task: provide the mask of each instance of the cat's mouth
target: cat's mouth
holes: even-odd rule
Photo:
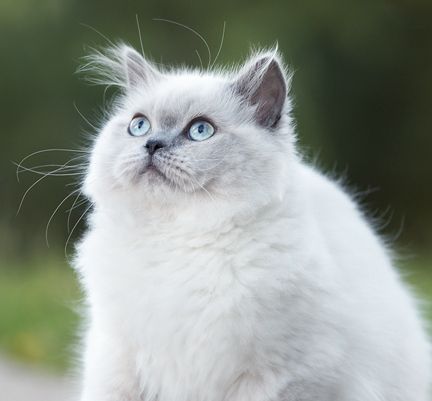
[[[159,163],[152,159],[145,166],[141,168],[140,172],[140,176],[145,179],[146,184],[154,186],[162,185],[167,186],[171,188],[180,186],[178,180],[176,176],[172,172],[172,166],[169,166],[164,163],[159,161]],[[185,186],[183,183],[183,187]]]
[[[150,160],[151,161],[141,169],[140,174],[140,175],[157,176],[162,178],[166,180],[167,178],[163,172],[156,166],[152,160]]]
[[[175,163],[171,162],[165,158],[153,158],[140,170],[140,176],[145,178],[147,183],[153,185],[166,185],[172,188],[179,188],[187,192],[192,192],[195,190],[195,186],[191,184],[192,179],[189,173]]]
[[[188,168],[183,163],[175,162],[178,160],[162,155],[155,155],[156,157],[149,158],[146,163],[141,164],[135,177],[139,181],[145,185],[148,185],[152,187],[162,186],[170,188],[172,190],[180,190],[189,193],[196,192],[202,190],[207,191],[204,187],[204,183],[199,182],[198,180]]]

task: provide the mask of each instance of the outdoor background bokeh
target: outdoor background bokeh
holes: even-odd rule
[[[244,60],[252,46],[272,46],[277,41],[287,63],[295,73],[293,83],[294,111],[300,143],[305,154],[329,173],[346,177],[348,185],[362,195],[362,203],[383,234],[395,244],[403,257],[403,267],[426,296],[432,288],[432,116],[432,2],[428,0],[370,0],[244,1],[150,0],[144,1],[0,0],[0,114],[0,195],[0,350],[22,358],[61,368],[70,365],[69,345],[73,343],[77,319],[74,313],[79,295],[63,251],[71,229],[87,206],[83,203],[73,210],[68,231],[67,212],[73,202],[73,197],[63,204],[52,220],[48,234],[49,249],[45,237],[46,225],[57,206],[76,186],[79,176],[49,177],[39,182],[27,195],[20,212],[16,215],[23,193],[40,177],[28,172],[21,173],[17,183],[14,164],[30,153],[51,148],[81,149],[86,146],[103,109],[115,91],[87,85],[82,76],[75,74],[81,59],[93,47],[107,46],[109,40],[123,40],[140,48],[136,17],[138,13],[145,52],[157,62],[200,66],[196,49],[206,65],[207,49],[191,31],[154,18],[174,20],[199,31],[207,40],[214,56],[218,52],[224,21],[226,26],[225,38],[217,65]],[[75,155],[69,152],[53,151],[38,154],[26,160],[25,167],[65,163]],[[73,242],[82,229],[82,222],[76,226],[66,251],[70,258],[73,253]]]

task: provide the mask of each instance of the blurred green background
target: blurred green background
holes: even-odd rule
[[[38,183],[28,194],[18,216],[16,212],[25,190],[40,177],[30,173],[20,173],[20,183],[16,179],[14,162],[35,151],[52,148],[80,149],[94,129],[82,119],[73,104],[92,124],[96,123],[113,91],[87,85],[75,72],[90,46],[103,47],[107,42],[95,29],[113,40],[121,39],[140,47],[135,15],[139,15],[145,52],[159,62],[199,65],[195,48],[205,60],[206,48],[190,31],[154,18],[175,20],[199,31],[208,41],[213,53],[217,53],[225,20],[226,26],[225,38],[218,64],[238,62],[248,54],[251,45],[271,46],[277,40],[287,62],[295,72],[293,91],[295,102],[294,114],[303,151],[327,171],[346,176],[351,187],[366,194],[363,202],[371,217],[377,220],[383,235],[392,240],[402,256],[401,267],[408,278],[426,298],[432,294],[432,3],[428,0],[253,1],[144,1],[0,0],[0,111],[1,115],[0,180],[0,351],[54,369],[70,367],[78,322],[76,311],[81,297],[72,272],[65,261],[64,248],[68,236],[67,213],[74,199],[64,203],[51,223],[49,232],[50,248],[45,244],[45,229],[50,216],[65,196],[76,187],[79,177],[50,177]],[[66,152],[45,152],[26,160],[26,167],[65,163],[74,154]],[[82,205],[72,212],[72,227],[86,207]],[[71,245],[83,226],[80,222],[72,236]]]

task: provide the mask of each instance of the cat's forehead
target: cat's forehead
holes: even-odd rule
[[[157,121],[158,125],[170,128],[182,123],[191,117],[218,113],[222,113],[222,99],[226,90],[226,85],[227,81],[220,77],[203,74],[186,72],[167,75],[143,90],[136,93],[132,102],[132,107],[138,108],[149,117]]]
[[[223,87],[227,80],[224,78],[215,74],[184,71],[186,72],[177,72],[165,75],[155,83],[155,91],[161,96],[172,94],[177,94],[181,95],[201,93],[206,94],[210,94],[211,92],[218,91]]]

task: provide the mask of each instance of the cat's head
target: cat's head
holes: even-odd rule
[[[123,45],[92,56],[87,67],[99,71],[98,80],[121,87],[121,92],[94,144],[84,188],[85,192],[96,204],[125,205],[137,210],[152,204],[181,206],[206,202],[212,205],[216,202],[251,206],[265,203],[283,193],[288,175],[289,163],[295,158],[288,97],[289,80],[276,50],[255,52],[243,66],[229,70],[192,70],[184,68],[161,68],[150,62],[130,47]]]

